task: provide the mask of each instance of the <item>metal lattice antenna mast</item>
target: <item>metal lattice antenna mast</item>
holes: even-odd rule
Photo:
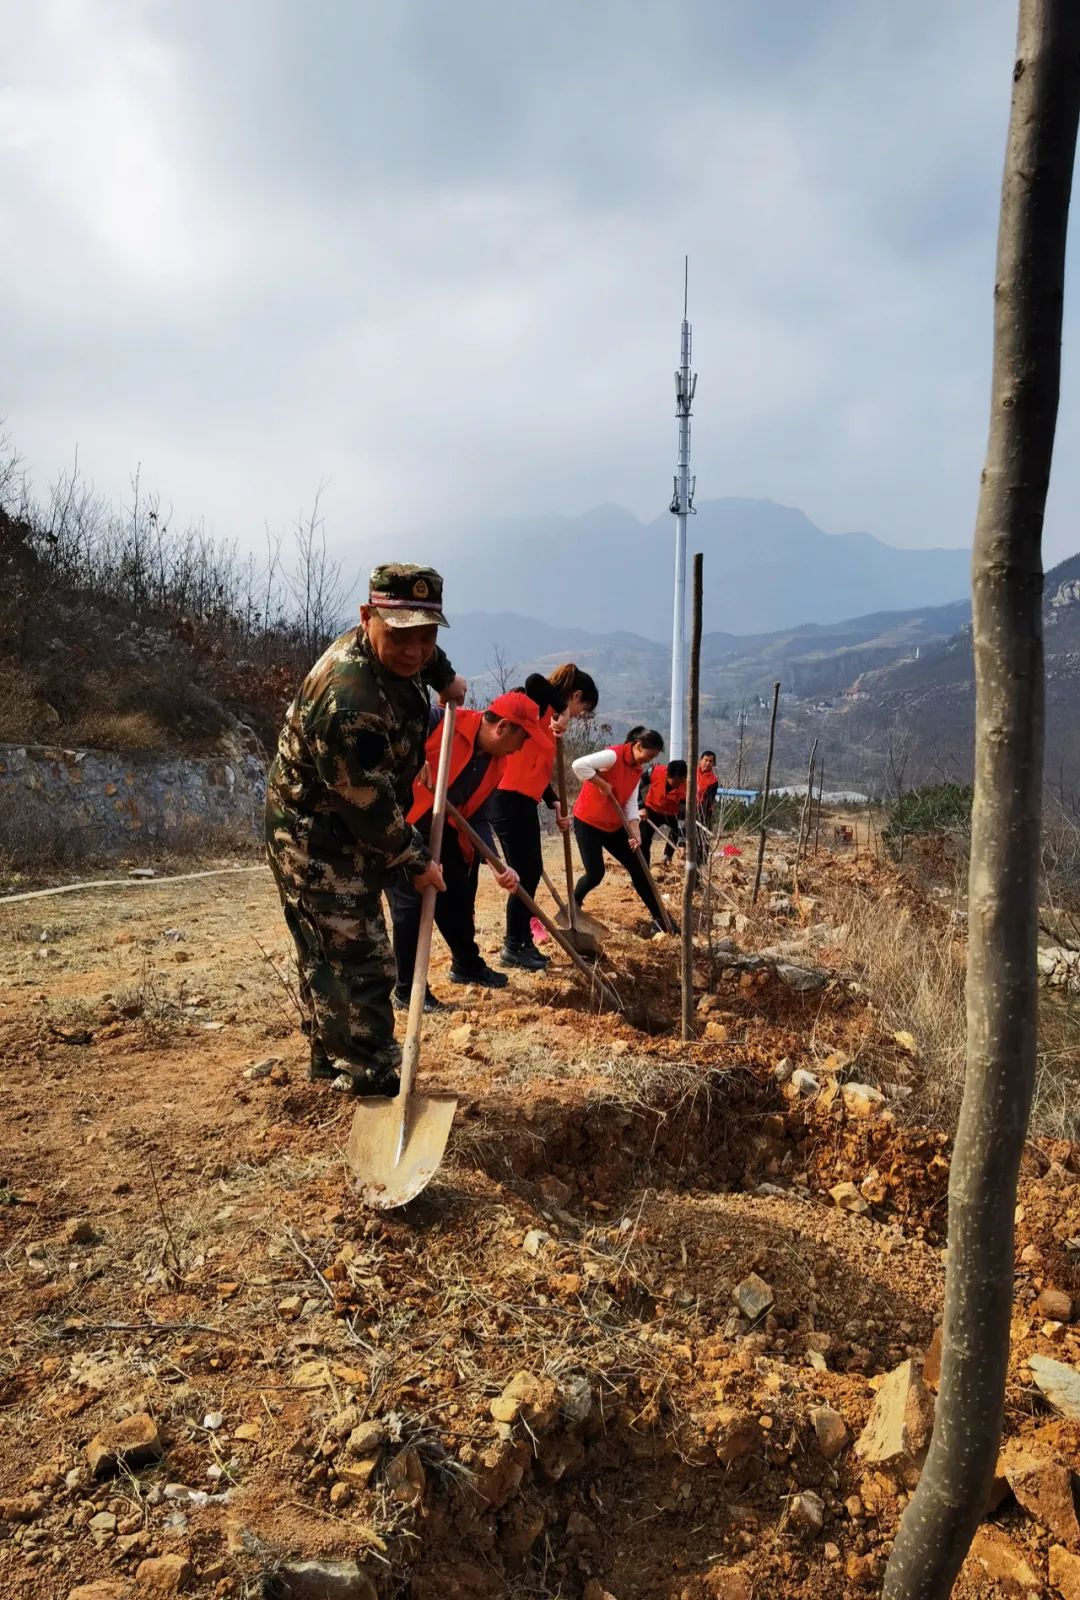
[[[688,319],[688,256],[684,261],[684,312],[681,329],[680,367],[675,375],[678,440],[677,471],[674,482],[674,493],[670,508],[676,519],[674,601],[672,651],[671,708],[668,759],[683,759],[685,755],[685,704],[686,692],[685,643],[686,535],[687,517],[694,512],[693,499],[697,480],[690,476],[690,419],[697,378],[691,371],[692,330]]]

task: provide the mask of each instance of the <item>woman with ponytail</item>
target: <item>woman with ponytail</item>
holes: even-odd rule
[[[592,716],[600,698],[593,678],[569,662],[546,676],[532,673],[525,681],[524,692],[538,705],[542,737],[533,736],[522,750],[508,759],[499,787],[489,801],[489,815],[503,848],[504,859],[517,873],[522,887],[534,895],[543,871],[542,840],[538,809],[541,800],[554,811],[559,829],[568,832],[571,818],[564,816],[552,785],[556,738],[563,736],[573,718]],[[501,966],[542,972],[548,963],[533,942],[529,910],[515,894],[507,902],[505,943],[500,956]]]

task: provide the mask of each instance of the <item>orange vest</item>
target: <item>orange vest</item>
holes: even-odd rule
[[[473,757],[484,712],[459,707],[456,714],[453,746],[451,752],[448,786],[452,785]],[[506,756],[492,756],[477,788],[458,809],[466,819],[476,813],[498,784],[507,760]],[[418,774],[413,784],[413,802],[406,819],[414,825],[433,808],[434,794]],[[443,718],[428,739],[425,748],[426,761],[433,779],[437,771],[445,722]],[[461,838],[458,843],[465,858],[471,862],[473,849],[468,840]]]
[[[623,809],[640,783],[641,771],[632,763],[632,745],[624,744],[613,748],[617,759],[614,766],[598,775],[612,786],[619,807],[614,802],[599,791],[590,780],[583,784],[573,809],[574,816],[603,831],[612,832],[621,830]]]
[[[646,796],[646,807],[658,813],[670,817],[677,817],[680,805],[685,801],[687,788],[685,780],[679,780],[671,790],[666,787],[668,767],[659,763],[653,768]]]
[[[552,711],[549,707],[540,713],[540,727],[538,732],[528,739],[522,749],[505,758],[505,764],[498,788],[523,794],[539,802],[551,779],[555,755],[555,734],[551,732]]]

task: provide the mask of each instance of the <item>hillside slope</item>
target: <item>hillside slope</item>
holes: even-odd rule
[[[888,730],[899,730],[909,755],[911,781],[937,771],[967,780],[971,777],[974,729],[974,672],[970,623],[946,639],[921,650],[918,660],[908,659],[864,673],[853,686],[854,694],[845,704],[828,712],[824,729],[831,738],[841,726],[849,743],[881,751]],[[1047,772],[1058,782],[1073,786],[1080,782],[1080,557],[1079,553],[1046,573],[1043,610],[1047,690]]]
[[[768,699],[774,680],[781,679],[786,693],[805,699],[839,695],[870,669],[901,661],[950,638],[971,614],[967,601],[949,606],[876,613],[831,624],[810,623],[774,632],[743,635],[721,632],[705,633],[702,642],[702,696],[706,738],[724,740],[718,724],[732,723],[740,710]],[[449,644],[456,664],[467,673],[480,697],[496,686],[500,675],[521,678],[530,670],[545,671],[571,657],[595,677],[601,691],[601,717],[616,724],[647,718],[665,727],[669,711],[670,649],[638,635],[552,628],[523,617],[474,613],[454,620]]]

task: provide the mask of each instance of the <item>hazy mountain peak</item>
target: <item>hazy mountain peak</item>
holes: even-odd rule
[[[646,524],[619,504],[608,502],[574,516],[551,514],[431,527],[399,543],[414,558],[433,562],[446,576],[448,606],[465,612],[523,612],[546,623],[598,633],[629,631],[660,642],[670,636],[674,518],[664,510]],[[898,549],[862,533],[829,536],[798,509],[769,500],[730,497],[701,500],[689,524],[688,550],[705,552],[705,628],[739,634],[762,633],[812,622],[831,624],[852,616],[951,603],[968,593],[970,556],[966,550]]]

